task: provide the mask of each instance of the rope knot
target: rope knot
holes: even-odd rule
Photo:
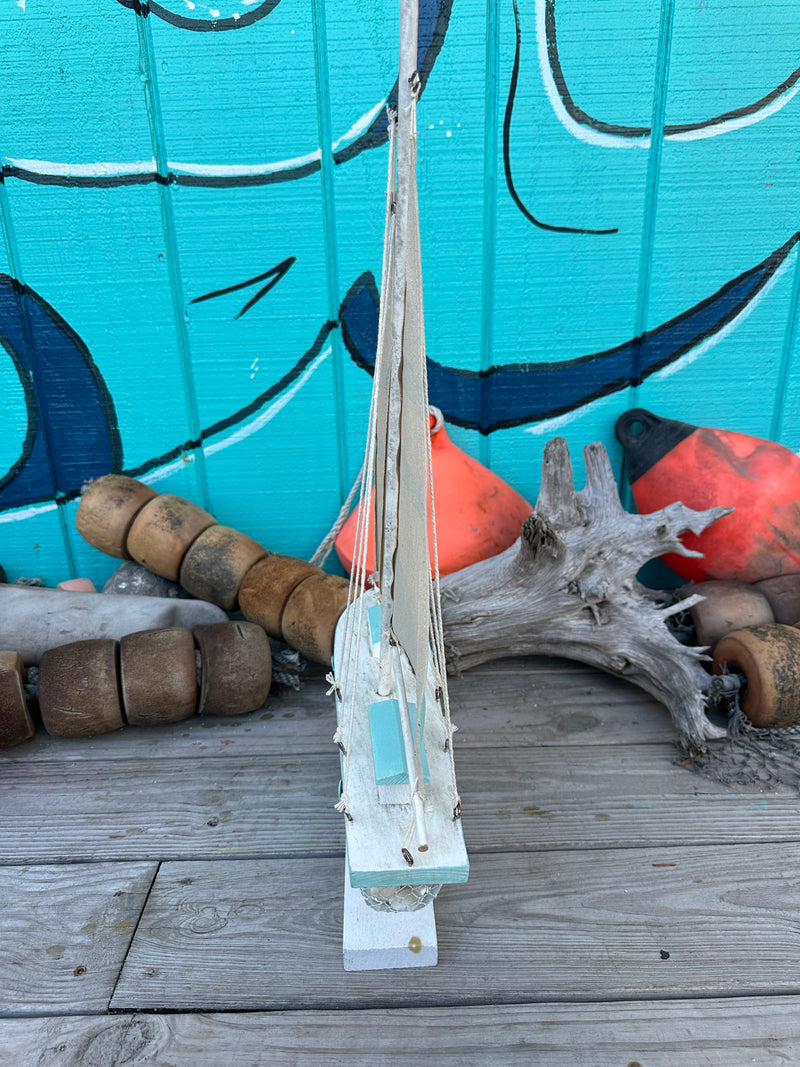
[[[332,671],[329,671],[325,677],[325,681],[329,683],[329,687],[326,692],[326,696],[329,696],[335,693],[337,698],[341,703],[342,699],[342,695],[341,690]]]

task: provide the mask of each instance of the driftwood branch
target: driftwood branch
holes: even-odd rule
[[[635,515],[623,510],[606,450],[600,443],[585,447],[586,485],[576,492],[567,442],[559,437],[546,445],[540,494],[533,512],[523,525],[519,540],[505,552],[441,579],[443,619],[449,670],[454,673],[494,658],[532,654],[563,656],[592,664],[642,687],[668,707],[684,744],[694,751],[702,751],[706,739],[725,735],[706,717],[704,691],[710,678],[702,666],[703,650],[682,645],[665,624],[670,615],[690,605],[689,600],[665,609],[635,577],[646,561],[669,552],[698,556],[683,545],[678,536],[687,531],[699,533],[732,509],[717,507],[699,513],[677,503],[650,515]]]

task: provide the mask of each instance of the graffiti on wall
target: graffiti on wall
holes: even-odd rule
[[[246,472],[285,411],[296,412],[295,427],[324,401],[332,424],[354,418],[374,362],[377,329],[380,204],[385,180],[386,111],[396,97],[389,1],[365,27],[355,2],[327,0],[326,68],[319,60],[322,39],[292,0],[211,4],[118,0],[112,32],[146,84],[141,101],[128,92],[152,155],[102,155],[102,141],[71,159],[26,142],[26,127],[12,120],[2,170],[6,273],[0,275],[0,382],[17,407],[15,431],[0,457],[0,518],[7,533],[76,498],[86,480],[112,470],[140,477],[185,477],[188,460],[237,453]],[[510,478],[535,464],[521,454],[533,431],[562,427],[578,439],[606,437],[635,390],[651,389],[656,402],[717,387],[716,345],[735,376],[751,368],[745,336],[769,292],[776,294],[760,336],[773,345],[774,383],[792,381],[798,228],[784,174],[794,158],[786,121],[800,87],[800,68],[776,73],[782,54],[765,61],[762,89],[725,80],[681,93],[704,40],[695,14],[678,11],[668,33],[659,22],[660,4],[641,4],[631,80],[649,71],[648,88],[634,96],[615,55],[593,56],[592,29],[621,31],[625,13],[549,0],[499,0],[494,50],[476,46],[474,28],[486,5],[466,0],[422,0],[420,26],[420,178],[423,218],[451,226],[458,254],[441,235],[425,248],[430,395],[471,448],[491,437],[491,462]],[[91,196],[138,213],[147,188],[156,190],[167,254],[178,356],[161,346],[152,363],[183,360],[187,418],[152,439],[133,416],[138,376],[119,373],[121,356],[82,306],[76,286],[62,286],[53,258],[29,252],[39,238],[32,196],[46,196],[51,218],[83,210],[75,198]],[[239,42],[262,61],[240,98],[269,70],[277,87],[301,71],[307,91],[297,130],[285,130],[286,102],[273,122],[269,98],[244,114],[232,139],[233,111],[204,112],[204,93],[187,109],[178,92],[179,74],[207,62],[204,80],[231,78],[225,52]],[[204,384],[205,350],[219,352],[215,369],[236,363],[235,387]],[[752,419],[775,423],[775,387],[761,381]],[[141,254],[130,234],[108,234],[96,213],[97,241],[114,240],[117,253]],[[339,469],[356,453],[357,433],[339,425]],[[362,78],[352,60],[360,51],[376,60]],[[7,31],[24,39],[24,12],[18,12]],[[204,228],[213,215],[215,221],[213,261]],[[331,515],[303,518],[324,533]],[[715,197],[697,202],[698,190],[714,181]],[[318,136],[311,150],[297,150],[310,129]],[[729,179],[718,144],[731,144]],[[483,90],[479,109],[469,93],[477,78]],[[296,55],[285,42],[306,33]],[[319,382],[314,401],[304,400],[311,381]],[[600,68],[608,81],[599,87],[590,76]],[[215,496],[214,469],[203,474]]]

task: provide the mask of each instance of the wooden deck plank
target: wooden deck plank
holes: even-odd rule
[[[79,864],[51,867],[7,867],[0,870],[0,1015],[28,1015],[105,1011],[157,868],[155,862],[95,865]]]
[[[485,1064],[555,1067],[621,1067],[633,1063],[662,1067],[690,1064],[694,1067],[735,1067],[800,1061],[800,997],[722,999],[565,1004],[557,1003],[388,1010],[205,1014],[137,1015],[10,1020],[0,1024],[0,1064],[11,1067],[108,1067],[112,1064],[169,1064],[173,1067],[217,1067],[221,1063],[246,1064],[250,1067],[298,1065],[305,1067],[367,1067],[379,1063],[388,1067],[405,1067],[423,1057],[445,1067]]]
[[[444,890],[436,904],[440,965],[417,972],[343,973],[341,959],[341,861],[330,859],[167,863],[160,869],[111,1002],[112,1010],[194,1011],[435,1006],[563,1000],[638,999],[646,989],[652,998],[800,993],[797,846],[793,845],[606,850],[474,856],[469,883]]]
[[[504,745],[625,744],[675,741],[677,735],[666,709],[640,689],[594,669],[566,661],[529,659],[485,665],[449,682],[454,719],[459,727],[458,748]],[[309,754],[329,751],[335,726],[335,711],[325,679],[312,670],[301,691],[271,697],[263,711],[227,718],[196,717],[170,726],[128,729],[90,739],[51,738],[41,730],[31,742],[0,752],[0,764],[17,761],[200,757],[215,755]]]
[[[334,811],[340,769],[333,745],[329,754],[304,757],[209,757],[198,759],[7,763],[0,785],[0,856],[5,863],[44,863],[130,859],[329,855],[343,849],[342,817]],[[798,837],[800,798],[788,788],[765,795],[739,787],[735,793],[676,764],[677,750],[670,745],[590,746],[579,747],[463,749],[456,752],[468,848],[470,852],[792,840]]]

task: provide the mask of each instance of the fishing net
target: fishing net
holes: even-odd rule
[[[361,890],[364,899],[369,906],[375,910],[383,912],[412,912],[420,910],[425,907],[435,899],[441,889],[441,885],[418,885],[410,886],[403,886],[373,887]]]

